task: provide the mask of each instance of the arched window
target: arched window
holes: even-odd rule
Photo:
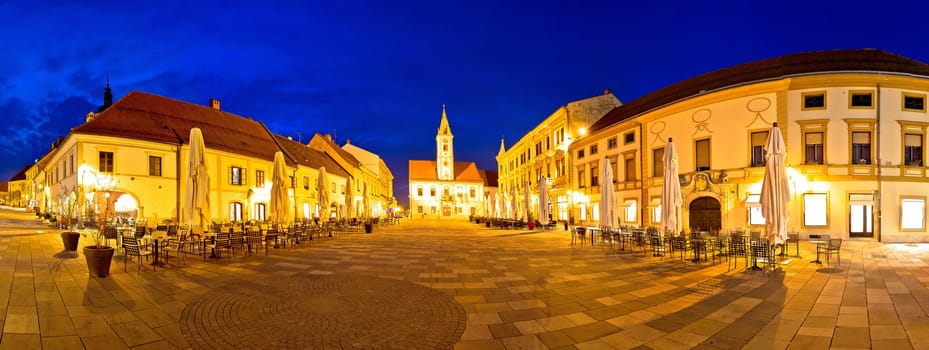
[[[241,221],[242,219],[242,210],[243,208],[242,203],[236,202],[231,202],[230,205],[229,209],[230,213],[230,221]]]
[[[310,203],[306,202],[304,202],[303,205],[303,216],[306,220],[307,219],[311,218],[311,210]]]
[[[261,221],[265,221],[265,211],[266,207],[264,203],[257,203],[256,205],[255,203],[254,219]]]

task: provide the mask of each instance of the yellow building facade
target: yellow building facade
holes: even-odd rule
[[[260,122],[219,110],[219,101],[213,100],[207,107],[142,92],[131,92],[98,113],[88,115],[85,123],[77,126],[26,172],[26,183],[30,190],[28,201],[40,211],[50,213],[62,218],[75,218],[86,223],[98,220],[103,217],[142,218],[155,222],[185,220],[181,215],[182,200],[186,185],[190,130],[195,127],[202,130],[206,147],[205,154],[210,180],[210,216],[214,222],[270,219],[270,197],[274,152],[284,152],[290,177],[289,196],[293,220],[327,217],[342,218],[345,211],[345,185],[357,170],[352,167],[345,168],[324,152],[273,133]],[[330,184],[327,203],[321,203],[317,187],[320,167],[326,167],[326,182]],[[374,193],[387,193],[379,181],[370,181]]]
[[[524,208],[525,192],[528,185],[533,216],[537,216],[539,180],[543,178],[551,184],[550,197],[551,212],[553,220],[569,220],[569,204],[574,193],[569,186],[572,175],[568,170],[573,168],[572,158],[568,156],[569,144],[585,136],[588,128],[610,111],[623,104],[607,89],[604,94],[572,102],[558,108],[538,125],[507,148],[503,139],[496,157],[498,167],[498,187],[502,216],[517,219],[525,219]]]
[[[925,101],[929,90],[929,65],[879,50],[837,50],[794,54],[730,67],[677,83],[614,109],[590,127],[587,135],[578,138],[568,146],[574,176],[570,182],[572,216],[582,223],[597,225],[600,191],[614,191],[617,225],[659,226],[662,177],[661,158],[668,141],[672,138],[680,160],[679,171],[683,197],[683,225],[684,229],[764,230],[759,201],[765,161],[762,145],[773,124],[777,123],[788,147],[786,160],[791,191],[789,230],[806,238],[824,234],[847,238],[864,237],[889,242],[929,242],[926,205],[929,182],[926,164],[926,133],[929,122]],[[611,160],[614,180],[610,185],[597,181],[604,157]]]

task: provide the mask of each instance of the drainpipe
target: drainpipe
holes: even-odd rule
[[[183,139],[177,132],[173,127],[169,127],[165,124],[163,124],[163,128],[169,128],[177,139],[178,143],[176,153],[176,223],[178,225],[180,225],[180,213],[182,209],[181,188],[181,167],[182,165],[181,161],[182,147],[184,143]]]
[[[881,99],[881,88],[880,83],[877,83],[876,90],[876,98],[877,104],[876,115],[877,125],[876,129],[877,173],[877,186],[878,190],[876,194],[880,198],[876,201],[877,209],[877,215],[875,228],[877,232],[875,232],[878,242],[882,241],[881,235],[882,233],[881,225],[882,221],[882,187],[883,183],[882,178],[881,138],[881,110],[882,106]]]

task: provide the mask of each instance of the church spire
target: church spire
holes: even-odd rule
[[[438,134],[441,135],[451,135],[450,127],[447,118],[446,110],[446,106],[444,103],[442,106],[442,115],[439,129],[438,130]]]
[[[106,87],[104,91],[103,101],[103,105],[101,105],[98,109],[98,113],[102,112],[104,110],[110,106],[111,106],[113,102],[113,98],[111,89],[109,83],[109,76],[107,73],[106,83]]]
[[[501,135],[501,140],[500,147],[498,152],[498,156],[504,154],[506,150],[505,145],[504,137],[502,136]]]

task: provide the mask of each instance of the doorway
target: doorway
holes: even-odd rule
[[[709,230],[714,229],[718,230],[721,229],[721,209],[720,202],[714,198],[710,197],[701,197],[692,201],[689,206],[690,222],[690,227],[694,229]]]
[[[873,207],[874,203],[872,194],[849,194],[849,237],[873,237]]]

